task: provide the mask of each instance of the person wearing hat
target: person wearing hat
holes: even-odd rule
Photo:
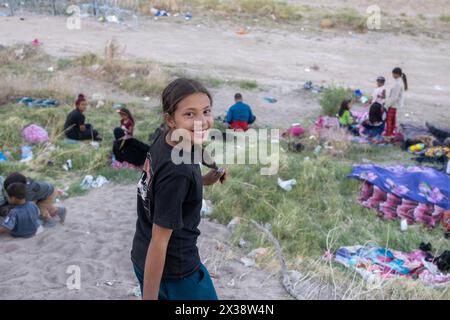
[[[76,108],[69,113],[66,119],[64,126],[64,131],[67,138],[74,140],[91,140],[100,141],[102,140],[97,130],[94,130],[91,124],[85,124],[85,117],[83,113],[87,110],[87,102],[85,97],[83,94],[79,94],[77,99],[75,103]]]
[[[150,146],[134,138],[127,138],[125,131],[121,128],[118,127],[114,129],[114,134],[115,140],[113,144],[113,153],[116,161],[121,162],[126,162],[135,166],[139,167],[143,165],[146,159],[147,154],[149,150]]]

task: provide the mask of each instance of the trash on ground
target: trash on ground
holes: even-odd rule
[[[272,104],[277,102],[278,101],[275,97],[271,97],[267,96],[268,97],[263,97],[264,100],[269,103],[273,103]]]
[[[30,146],[22,146],[21,149],[21,158],[20,162],[28,162],[32,160],[33,158],[33,154],[32,147]]]
[[[294,179],[292,179],[284,181],[278,177],[278,184],[282,189],[286,191],[290,191],[292,190],[292,186],[296,184],[296,180]]]
[[[211,203],[211,201],[203,199],[202,202],[201,215],[202,217],[206,217],[212,214],[213,210]]]
[[[244,257],[240,259],[240,262],[246,267],[250,267],[255,266],[256,263],[254,259],[251,259],[249,258]]]
[[[82,189],[101,188],[101,187],[109,182],[105,177],[101,176],[98,176],[95,180],[93,176],[89,175],[86,175],[80,186],[82,187]]]

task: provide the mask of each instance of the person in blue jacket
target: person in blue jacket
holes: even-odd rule
[[[227,113],[226,121],[230,126],[230,127],[236,131],[248,131],[248,125],[253,123],[256,118],[253,114],[251,108],[248,104],[244,103],[243,100],[242,94],[236,93],[234,97],[235,99],[235,104],[230,107]]]

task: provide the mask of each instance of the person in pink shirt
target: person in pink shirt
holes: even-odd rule
[[[116,112],[120,113],[119,114],[121,118],[120,123],[121,124],[121,128],[125,131],[126,137],[126,138],[133,137],[134,128],[135,122],[133,116],[132,116],[130,111],[126,108],[122,108]]]

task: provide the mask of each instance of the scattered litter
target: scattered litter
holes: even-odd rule
[[[97,109],[104,106],[105,104],[105,102],[101,100],[99,100],[96,105],[96,107]]]
[[[109,182],[105,177],[101,176],[98,176],[95,180],[93,176],[89,175],[86,175],[80,186],[84,189],[86,190],[92,188],[99,188],[108,183]]]
[[[318,155],[318,153],[319,155],[322,149],[322,146],[321,145],[317,145],[314,150],[314,154]]]
[[[211,202],[208,200],[203,199],[202,202],[201,215],[202,217],[206,217],[212,214],[213,210],[212,205],[211,207]]]
[[[113,286],[114,283],[112,281],[108,281],[104,283],[109,286]]]
[[[325,88],[322,86],[316,85],[311,81],[307,81],[303,86],[304,89],[309,91],[310,90],[314,93],[320,93]]]
[[[164,10],[160,10],[156,8],[152,7],[154,8],[151,8],[150,12],[155,16],[153,17],[162,17],[166,16],[164,17],[170,16],[170,13]]]
[[[136,78],[136,73],[131,73],[129,77],[132,78]]]
[[[0,162],[7,161],[8,159],[4,154],[4,153],[0,151]]]
[[[364,96],[360,98],[361,103],[365,104],[366,103],[369,101],[369,100],[370,99],[365,96]]]
[[[244,239],[240,239],[239,242],[238,246],[241,248],[245,248],[249,245],[247,243]]]
[[[36,38],[30,43],[35,46],[39,46],[43,44]]]
[[[244,257],[240,259],[240,262],[244,264],[245,267],[251,267],[256,265],[254,264],[256,264],[254,259],[251,259],[249,258]]]
[[[244,35],[248,33],[248,28],[241,27],[236,33],[239,35]]]
[[[227,283],[227,286],[232,287],[236,286],[235,285],[235,281],[236,280],[232,279]]]
[[[308,156],[304,158],[304,161],[309,161],[310,159],[310,157]]]
[[[148,102],[150,101],[150,97],[147,96],[143,98],[143,101]]]
[[[408,227],[407,219],[401,219],[400,224],[400,228],[402,232],[403,232],[407,231]]]
[[[438,91],[443,91],[443,88],[438,85],[436,85],[435,84],[434,89]]]
[[[16,102],[20,103],[25,105],[29,107],[54,107],[59,105],[58,101],[54,99],[36,99],[29,97],[23,97]]]
[[[228,229],[232,231],[233,231],[236,226],[240,223],[240,217],[234,217],[229,223],[227,226]]]
[[[114,109],[119,109],[125,107],[125,105],[120,103],[114,103],[112,107]]]
[[[47,71],[52,72],[54,72],[54,68],[53,67],[49,67],[47,70]]]
[[[273,103],[272,104],[277,102],[277,99],[274,97],[263,97],[263,99],[269,103]]]
[[[247,256],[247,257],[257,259],[261,257],[266,256],[268,253],[268,249],[266,248],[259,248],[252,250]]]
[[[91,141],[90,144],[95,150],[99,150],[100,146],[100,143],[97,141]]]
[[[405,117],[409,117],[410,116],[407,112],[405,115]]]
[[[305,68],[304,71],[308,73],[312,71],[311,70],[310,68]]]
[[[32,160],[33,158],[33,154],[32,147],[30,146],[22,146],[21,151],[21,158],[20,162],[28,162]]]
[[[119,23],[119,18],[118,20],[117,16],[113,15],[109,16],[106,16],[105,18],[107,22],[115,23]]]
[[[265,223],[264,225],[264,229],[265,228],[270,231],[272,229],[272,225],[269,223]]]
[[[192,18],[192,14],[188,12],[188,13],[185,14],[184,17],[185,20],[191,20]]]
[[[22,136],[24,140],[31,144],[35,144],[44,143],[48,141],[48,134],[45,129],[35,124],[31,124],[22,130]]]
[[[70,138],[65,138],[64,141],[64,143],[69,144],[78,144],[79,142],[78,140],[68,139]]]
[[[283,189],[286,191],[290,191],[292,190],[292,186],[296,184],[296,180],[294,179],[284,181],[278,177],[278,185]]]
[[[127,295],[130,296],[141,297],[141,290],[139,285],[136,286],[128,291]]]

